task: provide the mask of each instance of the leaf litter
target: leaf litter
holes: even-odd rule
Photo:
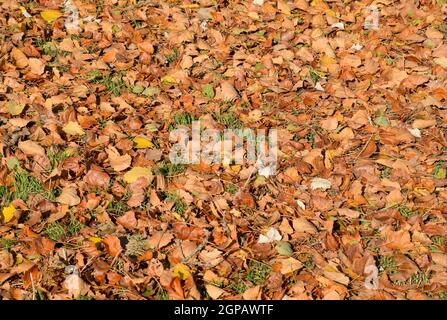
[[[0,133],[2,137],[0,181],[0,299],[337,299],[447,299],[447,135],[447,47],[446,2],[384,1],[377,3],[380,15],[378,30],[364,27],[366,1],[342,3],[321,0],[151,1],[4,1],[0,3]],[[239,128],[277,128],[280,137],[277,173],[272,176],[256,171],[249,164],[181,165],[169,163],[170,130],[189,126],[197,118],[210,129]],[[368,270],[377,270],[376,289],[367,286],[373,274]]]

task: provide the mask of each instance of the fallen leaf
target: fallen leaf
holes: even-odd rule
[[[270,228],[265,236],[261,234],[258,240],[258,243],[269,243],[274,241],[278,241],[282,239],[282,237],[277,229],[274,228]]]
[[[152,170],[150,168],[140,167],[134,167],[126,173],[123,177],[124,181],[128,183],[132,183],[136,181],[138,178],[142,177],[148,180],[148,182],[151,182],[153,178]]]
[[[109,146],[106,150],[106,151],[108,155],[108,159],[111,166],[116,172],[119,172],[124,170],[130,167],[132,159],[130,155],[126,154],[122,155],[120,155],[118,151],[115,147]]]
[[[220,98],[225,101],[232,101],[238,98],[240,96],[239,95],[232,84],[230,82],[226,81],[223,81],[220,88]]]
[[[184,264],[179,264],[175,265],[172,271],[173,272],[173,276],[176,277],[180,278],[181,280],[185,280],[189,277],[191,276],[190,270],[189,267]]]
[[[107,252],[108,252],[110,256],[115,257],[122,251],[122,249],[120,241],[117,237],[112,235],[108,235],[102,242],[105,244]]]
[[[45,65],[40,59],[35,58],[31,58],[28,60],[31,71],[33,73],[37,75],[41,75],[44,73]]]
[[[71,121],[64,125],[64,126],[62,130],[68,134],[73,135],[84,135],[85,133],[81,126],[76,122]]]
[[[14,60],[17,67],[22,69],[23,68],[27,67],[29,63],[28,59],[24,53],[19,49],[14,47],[11,51],[11,55]]]
[[[43,19],[48,22],[51,23],[56,20],[63,15],[62,14],[59,10],[45,10],[40,13]]]
[[[258,285],[258,286],[253,287],[246,290],[242,295],[244,300],[259,300],[260,298],[261,290],[261,286]]]
[[[44,148],[35,142],[31,140],[26,140],[28,141],[20,141],[18,144],[18,148],[24,153],[28,156],[45,156],[45,152]]]
[[[285,241],[279,241],[275,247],[277,251],[280,255],[287,256],[292,256],[293,254],[293,250],[290,244],[291,243],[289,243]]]
[[[281,262],[281,267],[280,271],[283,275],[295,272],[297,270],[301,269],[303,266],[301,262],[294,258],[290,257],[288,258],[279,260],[280,264]]]
[[[130,210],[131,211],[128,211],[123,215],[117,218],[116,220],[119,224],[128,229],[132,229],[136,227],[137,225],[137,219],[136,219],[134,211]]]
[[[61,193],[56,199],[57,202],[71,206],[75,206],[79,204],[81,200],[77,193],[76,189],[73,187],[65,187],[62,191]]]
[[[143,148],[154,148],[155,146],[150,140],[143,137],[137,137],[132,141],[136,144],[135,145],[134,147],[138,149]]]
[[[6,104],[8,111],[13,116],[21,114],[23,110],[25,107],[25,105],[16,101],[8,101]]]
[[[311,184],[311,185],[312,190],[319,189],[326,190],[331,188],[332,184],[329,180],[321,178],[313,178]]]
[[[206,287],[207,292],[209,295],[213,300],[217,300],[221,295],[225,293],[225,290],[222,289],[213,285],[207,284],[205,284],[205,289]]]
[[[15,206],[11,204],[7,207],[4,207],[2,211],[3,218],[3,222],[6,223],[7,223],[10,221],[11,221],[15,214],[16,210]]]

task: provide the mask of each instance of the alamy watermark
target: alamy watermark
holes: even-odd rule
[[[366,16],[364,22],[364,28],[368,30],[378,30],[379,24],[379,11],[376,5],[371,5],[365,8],[366,14]]]
[[[220,130],[208,128],[202,130],[200,121],[192,121],[192,129],[186,128],[178,128],[170,132],[170,141],[175,143],[172,147],[169,155],[170,161],[174,164],[196,164],[203,163],[211,165],[216,164],[230,165],[247,163],[256,167],[259,175],[268,176],[276,174],[278,150],[277,149],[277,129],[253,129],[249,128]]]

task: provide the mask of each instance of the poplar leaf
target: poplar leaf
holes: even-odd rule
[[[49,23],[51,23],[56,20],[63,15],[62,14],[59,10],[45,10],[40,13],[43,19]]]

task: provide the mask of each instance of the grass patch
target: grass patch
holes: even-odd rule
[[[166,177],[172,177],[181,174],[185,172],[186,168],[184,165],[180,164],[176,164],[161,162],[163,163],[158,164],[156,168],[154,169],[155,173],[160,174]]]
[[[415,274],[408,280],[408,284],[412,285],[421,286],[428,284],[430,277],[429,273],[427,273],[419,271],[419,272]]]
[[[9,189],[7,186],[0,186],[0,205],[3,207],[8,206],[9,204],[13,199],[13,194]]]
[[[313,148],[315,147],[315,145],[314,138],[316,134],[317,136],[317,131],[313,130],[311,132],[307,133],[304,137],[310,146]]]
[[[46,193],[44,188],[39,181],[39,180],[29,174],[24,169],[17,168],[14,172],[14,177],[15,197],[21,199],[25,201],[27,200],[30,194],[42,194]],[[47,194],[48,198],[53,198],[53,195]]]
[[[314,269],[316,265],[313,256],[310,254],[305,254],[306,258],[303,263],[304,268],[308,270],[312,270]]]
[[[67,150],[62,150],[64,151],[59,151],[57,152],[53,151],[49,151],[47,155],[49,160],[51,164],[52,169],[56,168],[56,167],[66,159],[70,157],[73,153],[71,151]]]
[[[380,270],[388,274],[393,274],[397,272],[397,266],[395,261],[393,257],[391,256],[380,256],[379,258],[379,262]]]
[[[249,263],[249,271],[246,276],[246,279],[256,285],[259,285],[264,283],[268,277],[272,270],[271,266],[262,262],[251,260]]]
[[[110,214],[114,216],[120,216],[124,215],[125,212],[129,210],[129,208],[127,204],[127,202],[130,198],[131,194],[127,192],[123,195],[123,197],[118,201],[110,201],[107,206],[106,211]]]
[[[173,115],[173,120],[176,126],[177,125],[183,125],[187,126],[191,125],[194,120],[195,120],[194,116],[187,112],[181,112]]]
[[[62,50],[60,50],[55,42],[51,41],[44,41],[44,40],[40,38],[36,38],[33,42],[43,53],[45,55],[49,55],[53,59],[57,57],[59,55],[63,57],[68,56],[69,52]]]
[[[408,206],[403,205],[399,205],[397,208],[397,209],[402,216],[408,218],[414,216],[418,214],[418,211],[412,210],[407,207]]]
[[[176,48],[174,48],[172,52],[170,54],[166,55],[165,56],[167,63],[170,65],[176,61],[178,59],[179,55],[180,54],[178,49]]]
[[[163,289],[160,290],[156,293],[155,298],[157,300],[169,300],[168,291]]]
[[[89,71],[85,77],[85,80],[91,83],[100,84],[106,87],[106,91],[111,93],[116,96],[120,96],[123,90],[126,86],[123,79],[123,75],[120,73],[104,74],[98,70]]]
[[[230,111],[220,112],[215,112],[214,115],[215,120],[223,125],[228,128],[233,129],[237,129],[242,128],[242,123],[235,113],[234,112],[229,110]]]
[[[442,236],[433,236],[431,239],[434,244],[438,246],[443,246],[446,242],[446,237]]]
[[[434,163],[433,173],[434,177],[441,179],[445,179],[447,176],[447,161],[438,161]]]
[[[67,227],[67,231],[69,235],[73,236],[78,234],[84,227],[84,224],[83,224],[79,221],[75,219],[74,218],[71,214],[70,216],[70,221]]]
[[[389,178],[391,174],[391,168],[387,167],[385,167],[381,172],[381,178]]]
[[[433,236],[432,238],[431,236],[431,241],[434,243],[430,245],[429,248],[432,252],[442,252],[442,247],[444,246],[446,242],[446,238],[442,236]]]
[[[65,229],[61,224],[57,222],[53,222],[48,225],[43,232],[46,235],[52,240],[57,242],[58,241],[63,237],[66,235]]]
[[[239,281],[234,281],[230,283],[227,287],[227,288],[232,290],[238,294],[243,294],[247,289],[247,285],[241,280],[237,280]]]
[[[312,81],[314,84],[318,82],[321,78],[320,74],[318,73],[319,72],[313,69],[310,69],[309,72],[309,76]]]
[[[166,200],[170,201],[174,203],[173,210],[178,214],[182,214],[187,210],[188,206],[176,193],[172,192],[168,192],[167,195]]]
[[[1,238],[0,241],[0,248],[3,248],[8,250],[11,249],[14,244],[14,240],[3,238]]]
[[[234,194],[236,193],[239,187],[236,185],[232,184],[228,184],[224,186],[224,190],[229,193],[233,195]]]

